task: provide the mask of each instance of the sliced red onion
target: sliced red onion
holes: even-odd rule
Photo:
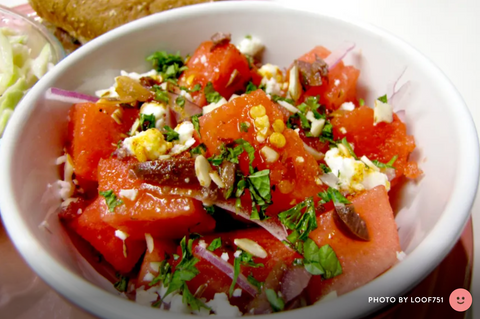
[[[306,151],[314,157],[314,159],[318,161],[319,160],[323,159],[325,155],[324,153],[320,152],[306,144],[307,143],[303,142],[304,147]]]
[[[330,70],[336,66],[349,52],[355,48],[355,43],[348,42],[344,42],[342,45],[335,50],[325,59],[324,60],[327,64]]]
[[[78,103],[93,102],[97,102],[98,98],[96,97],[77,92],[65,90],[53,87],[47,90],[45,95],[46,99],[51,100],[59,101],[73,104]]]
[[[211,263],[214,266],[224,273],[233,280],[234,274],[234,267],[230,264],[205,248],[199,245],[197,245],[194,250],[197,255]],[[248,280],[243,274],[239,274],[237,279],[237,283],[241,288],[254,297],[258,294],[257,288],[251,284]]]
[[[250,213],[242,209],[236,209],[234,202],[226,201],[224,202],[219,202],[213,203],[217,206],[221,208],[236,214],[237,215],[251,221],[255,223],[266,230],[275,237],[279,240],[282,241],[286,240],[288,234],[283,224],[276,218],[270,218],[266,220],[250,220]]]
[[[169,106],[168,108],[165,117],[165,124],[172,128],[175,128],[177,124],[176,118],[175,114],[176,114]]]
[[[384,172],[383,172],[387,177],[389,181],[391,181],[396,177],[396,173],[394,168],[385,168]]]
[[[390,105],[392,105],[394,111],[399,111],[406,108],[402,108],[401,102],[403,98],[409,90],[411,85],[411,81],[407,81],[400,87],[398,91],[394,92],[392,96],[390,97],[388,101]]]
[[[295,298],[300,295],[307,286],[312,276],[303,266],[296,266],[287,270],[283,276],[281,290],[285,303],[287,303]]]
[[[396,114],[400,120],[401,122],[405,123],[406,118],[406,114],[405,110],[400,110],[396,112]]]
[[[398,83],[405,73],[407,69],[407,66],[405,66],[395,81],[395,82],[392,83],[388,85],[387,92],[387,97],[388,95],[391,99],[397,90],[397,85]]]
[[[172,92],[168,92],[170,99],[170,107],[172,111],[174,111],[176,121],[179,122],[194,115],[201,114],[203,113],[203,109],[196,104],[190,101],[183,95],[185,102],[184,106],[180,106],[176,104],[176,99],[182,95]]]

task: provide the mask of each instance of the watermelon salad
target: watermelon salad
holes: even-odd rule
[[[309,306],[346,293],[369,282],[396,264],[403,256],[388,192],[423,174],[414,161],[408,159],[416,144],[386,95],[366,102],[355,92],[360,70],[344,64],[342,59],[354,46],[348,43],[333,52],[321,46],[315,47],[284,68],[261,61],[263,45],[256,37],[247,36],[235,46],[228,34],[218,33],[199,45],[191,57],[160,51],[146,58],[153,66],[151,71],[141,74],[122,71],[111,87],[97,91],[95,96],[52,88],[47,93],[47,98],[71,103],[68,132],[63,154],[58,160],[64,178],[59,182],[62,201],[59,217],[76,247],[102,275],[111,280],[120,295],[144,305],[187,314],[234,316],[271,313]]]

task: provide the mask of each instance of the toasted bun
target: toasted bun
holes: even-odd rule
[[[72,36],[77,39],[82,43],[85,43],[100,35],[121,25],[148,15],[173,8],[205,2],[211,2],[217,0],[29,0],[32,7],[41,18],[54,25],[65,30]]]

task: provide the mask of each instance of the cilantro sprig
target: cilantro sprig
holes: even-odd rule
[[[396,155],[387,163],[383,163],[377,160],[372,160],[372,163],[379,168],[390,168],[395,169],[395,167],[393,166],[395,162],[398,158],[398,156]]]
[[[179,77],[182,72],[188,69],[184,64],[184,60],[178,51],[176,54],[170,54],[165,51],[158,51],[147,57],[147,61],[153,62],[152,63],[153,68],[157,70],[161,74],[164,81],[171,80],[176,83],[177,78]]]
[[[178,132],[177,132],[167,125],[165,125],[164,128],[165,132],[164,134],[168,142],[171,142],[175,140],[179,140],[179,136],[180,136]]]
[[[156,126],[156,119],[154,115],[152,114],[142,114],[144,113],[140,114],[140,126],[142,131],[145,131],[151,128],[155,128]]]
[[[110,190],[106,191],[100,191],[99,194],[100,195],[104,197],[110,212],[114,212],[115,208],[123,204],[123,201],[117,198],[118,197],[114,194],[113,190]]]
[[[214,251],[222,246],[222,242],[220,237],[218,237],[213,240],[207,248],[208,250],[213,252]]]
[[[204,89],[204,91],[205,97],[208,103],[215,103],[219,102],[222,98],[222,97],[214,88],[212,82],[208,82]]]

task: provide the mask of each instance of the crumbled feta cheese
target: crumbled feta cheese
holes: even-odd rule
[[[160,130],[165,126],[165,122],[168,110],[166,106],[163,104],[155,102],[149,102],[143,104],[140,110],[140,114],[149,115],[153,115],[155,118],[155,127]]]
[[[133,201],[135,200],[138,193],[138,190],[136,189],[121,189],[119,192],[119,196],[131,200],[129,201]]]
[[[183,152],[189,148],[195,143],[195,139],[193,136],[195,130],[192,122],[188,121],[184,121],[176,126],[174,130],[179,134],[179,140],[175,140],[172,148],[168,154],[174,155],[175,154],[179,154]]]
[[[393,120],[393,107],[387,103],[384,103],[378,100],[375,100],[374,105],[374,125],[375,125],[381,122],[391,123]]]
[[[350,102],[344,102],[340,107],[339,109],[341,110],[348,111],[352,111],[356,108],[355,107],[354,103]]]
[[[338,86],[340,84],[340,80],[339,79],[335,79],[334,84],[336,86]]]
[[[240,257],[240,256],[242,252],[241,250],[237,250],[234,254],[235,259],[236,258]]]
[[[345,134],[347,133],[347,131],[345,127],[340,127],[339,129],[340,133]]]
[[[158,130],[153,128],[146,131],[141,132],[134,136],[124,139],[123,144],[123,148],[130,154],[135,156],[140,162],[144,162],[148,160],[154,160],[158,159],[161,155],[165,155],[172,147],[172,143],[166,141],[162,133]]]
[[[229,302],[227,295],[224,293],[217,293],[214,295],[214,299],[210,300],[206,305],[210,307],[214,313],[218,316],[227,317],[239,317],[243,315],[240,311],[237,306],[232,306]]]
[[[388,192],[390,188],[390,183],[387,176],[371,167],[360,160],[356,160],[349,154],[348,150],[341,150],[338,148],[331,148],[325,155],[325,162],[332,171],[332,172],[321,176],[321,180],[326,184],[342,191],[350,193],[373,188],[379,185],[384,185]]]
[[[242,39],[237,47],[238,49],[241,53],[246,55],[255,56],[263,50],[264,46],[259,39],[258,39],[254,37],[246,37]]]
[[[151,282],[155,277],[153,274],[147,271],[147,272],[144,277],[143,280],[143,281],[147,282]]]
[[[311,123],[311,126],[310,131],[313,137],[319,137],[323,129],[325,123],[325,119],[321,118],[322,119],[316,119],[312,111],[308,111],[306,115],[307,121],[308,119]]]
[[[296,162],[299,163],[304,163],[305,161],[303,157],[299,156],[297,157],[296,158]]]
[[[273,77],[269,79],[265,78],[262,78],[261,84],[264,84],[265,86],[265,92],[269,94],[280,95],[282,94],[282,83],[277,81],[278,80],[274,77]]]
[[[265,160],[266,162],[271,163],[275,162],[279,159],[279,155],[278,152],[267,146],[263,146],[260,152]]]
[[[206,56],[204,55],[202,55],[200,59],[201,63],[205,64],[207,61]]]
[[[241,297],[242,293],[242,289],[238,288],[234,290],[232,295],[234,296],[232,297]]]
[[[207,244],[206,244],[205,240],[202,239],[201,241],[200,239],[198,245],[203,248],[207,248]]]
[[[297,108],[291,104],[285,101],[279,100],[278,99],[277,103],[282,106],[290,112],[292,113],[296,113],[299,112],[298,108]]]
[[[153,69],[145,73],[140,74],[135,72],[129,73],[123,70],[121,70],[120,75],[129,77],[137,81],[138,81],[143,77],[151,77],[155,79],[160,79],[160,75],[159,74],[156,70]],[[96,91],[95,94],[98,97],[111,98],[115,98],[119,97],[116,91],[116,84],[115,84],[110,87],[111,88]]]
[[[406,258],[407,254],[406,256],[405,252],[401,251],[400,252],[396,252],[397,259],[400,261],[402,261]]]
[[[221,258],[225,261],[227,262],[229,260],[229,256],[228,253],[224,252],[223,254],[222,252]]]
[[[142,305],[147,306],[149,306],[158,299],[158,295],[156,291],[158,287],[152,287],[147,290],[144,289],[144,286],[139,287],[141,288],[136,289],[136,297],[135,302]]]
[[[145,238],[147,246],[149,253],[152,253],[154,249],[154,242],[153,238],[150,233],[145,233]]]
[[[203,108],[203,114],[205,114],[209,113],[227,103],[227,101],[226,99],[222,97],[219,101],[215,103],[213,102],[204,107]]]
[[[279,67],[268,63],[259,68],[258,72],[262,77],[261,84],[265,85],[265,92],[268,94],[282,95],[283,81],[283,75]]]

